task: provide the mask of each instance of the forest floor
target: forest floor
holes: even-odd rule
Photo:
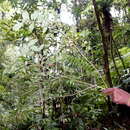
[[[108,115],[101,119],[100,123],[102,124],[102,128],[96,130],[130,130],[130,107],[125,106],[121,105],[119,106],[118,107],[117,111],[113,112],[114,113],[110,112],[113,114],[108,114]]]
[[[119,117],[114,115],[110,115],[112,116],[109,116],[105,118],[101,121],[102,125],[102,128],[98,130],[130,130],[130,118],[121,116]]]

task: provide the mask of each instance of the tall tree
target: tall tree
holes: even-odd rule
[[[111,21],[110,14],[107,8],[104,5],[102,12],[104,16],[103,23],[101,23],[101,18],[100,14],[101,14],[98,8],[97,4],[95,0],[93,0],[93,4],[95,12],[95,13],[97,20],[98,26],[101,34],[103,47],[104,53],[103,57],[104,67],[104,72],[106,77],[106,81],[108,85],[108,87],[112,87],[112,85],[113,87],[110,73],[109,64],[109,49],[111,42]]]

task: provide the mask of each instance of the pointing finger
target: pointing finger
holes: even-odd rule
[[[102,92],[107,95],[112,95],[114,91],[114,88],[108,88],[102,91]]]

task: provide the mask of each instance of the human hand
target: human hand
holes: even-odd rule
[[[124,104],[128,106],[130,106],[130,94],[123,90],[119,88],[108,88],[102,91],[102,92],[107,95],[111,97],[112,101],[118,104]]]

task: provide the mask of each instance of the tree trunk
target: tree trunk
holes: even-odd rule
[[[93,4],[94,8],[97,21],[99,29],[101,34],[103,47],[104,54],[103,55],[104,68],[104,72],[105,74],[106,80],[108,87],[113,87],[110,73],[109,64],[109,60],[108,57],[109,59],[108,48],[109,50],[108,46],[109,42],[108,44],[108,40],[103,29],[103,28],[100,18],[99,14],[100,14],[96,4],[96,2],[97,1],[93,0]]]

